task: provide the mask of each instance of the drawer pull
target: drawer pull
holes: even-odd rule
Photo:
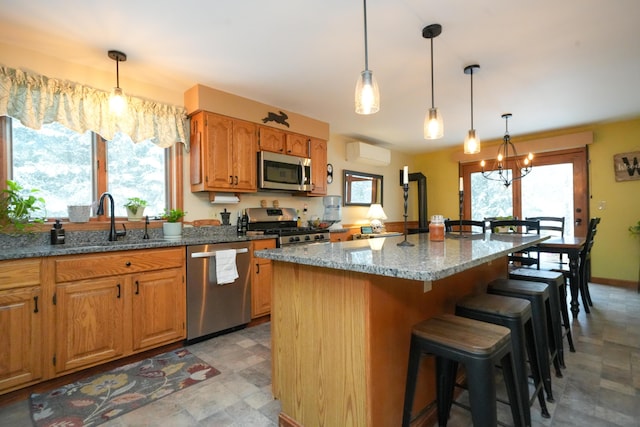
[[[131,265],[131,262],[129,261],[128,261],[124,264],[128,267],[132,266]]]
[[[35,305],[34,312],[34,313],[38,313],[39,312],[38,307],[38,296],[35,296],[33,297]]]
[[[119,284],[117,284],[118,293],[117,296],[118,299],[121,298],[121,285]]]
[[[260,272],[260,264],[256,263],[256,274],[259,274]]]
[[[139,295],[139,281],[137,280],[135,281],[136,289],[135,294],[138,295]]]

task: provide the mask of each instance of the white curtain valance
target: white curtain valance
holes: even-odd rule
[[[167,148],[178,142],[183,143],[187,149],[187,117],[185,108],[144,100],[136,97],[126,96],[128,106],[126,112],[120,118],[111,113],[109,107],[109,93],[76,83],[49,78],[44,76],[6,67],[0,67],[0,116],[5,115],[20,120],[23,125],[35,129],[40,129],[43,124],[57,122],[68,128],[80,133],[90,130],[110,141],[118,131],[127,134],[135,143],[148,139],[162,148]]]

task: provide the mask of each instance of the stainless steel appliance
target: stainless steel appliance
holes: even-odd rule
[[[277,240],[277,247],[285,246],[295,244],[324,243],[330,242],[330,230],[310,227],[297,227],[297,215],[295,209],[291,208],[246,208],[248,219],[247,229],[251,231],[262,231],[266,234],[274,234],[279,236]]]
[[[263,151],[258,152],[258,185],[260,189],[283,190],[292,191],[311,191],[311,159],[288,155]]]
[[[187,246],[187,280],[186,284],[187,294],[187,340],[190,341],[247,324],[251,319],[250,278],[250,242],[235,242],[231,243],[198,245]],[[216,267],[216,251],[234,249],[236,253],[236,266],[239,277],[232,283],[219,285],[217,280]]]

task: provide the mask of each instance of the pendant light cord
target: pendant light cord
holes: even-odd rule
[[[366,0],[363,0],[364,6],[363,8],[364,12],[364,36],[365,56],[365,70],[368,70],[368,53],[367,32],[367,17],[366,4]]]
[[[431,87],[432,109],[435,108],[434,103],[434,78],[433,57],[433,38],[434,37],[430,38],[431,46]]]
[[[471,87],[471,127],[472,131],[474,129],[473,120],[473,68],[470,69]]]
[[[118,59],[116,59],[116,68],[117,82],[117,86],[115,87],[119,88],[119,64],[120,60]]]

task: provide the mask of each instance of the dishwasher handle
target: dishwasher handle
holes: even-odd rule
[[[200,252],[192,253],[191,256],[193,258],[200,258],[215,257],[216,255],[216,251],[212,251],[210,252]],[[248,248],[240,248],[235,250],[237,254],[248,253]]]

